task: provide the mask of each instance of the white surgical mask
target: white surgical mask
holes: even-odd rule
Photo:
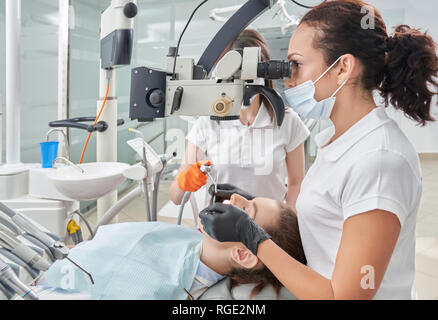
[[[295,110],[303,119],[329,119],[336,101],[335,95],[339,92],[349,79],[346,79],[334,93],[328,98],[317,102],[314,97],[315,93],[315,84],[343,57],[341,56],[315,81],[309,80],[297,86],[284,91],[287,101],[294,111]]]

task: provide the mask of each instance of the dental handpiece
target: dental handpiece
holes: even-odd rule
[[[50,268],[50,263],[40,255],[16,238],[5,233],[5,231],[0,230],[0,245],[22,260],[31,267],[42,271],[46,271]]]
[[[4,284],[8,286],[24,299],[27,300],[38,300],[38,295],[35,294],[30,287],[26,286],[16,275],[9,265],[5,261],[0,258],[0,279]]]
[[[2,203],[0,201],[0,210],[10,217],[13,222],[26,232],[30,234],[36,238],[49,248],[55,259],[59,260],[63,259],[67,256],[69,251],[67,247],[61,241],[56,241],[43,232],[38,229],[32,222],[25,217],[19,213],[11,209]]]
[[[28,219],[19,213],[11,209],[2,203],[0,201],[0,210],[10,217],[12,221],[16,224],[22,229],[40,241],[44,245],[49,249],[55,259],[60,260],[66,258],[76,266],[88,275],[92,283],[94,284],[94,281],[90,273],[69,258],[68,259],[69,250],[64,243],[55,240],[43,232],[37,227]]]
[[[211,174],[212,170],[212,168],[210,165],[204,164],[200,166],[200,171],[208,175],[213,183],[215,187],[215,193],[212,197],[211,199],[211,203],[215,203],[216,196],[217,192],[217,181],[214,179],[213,178]]]

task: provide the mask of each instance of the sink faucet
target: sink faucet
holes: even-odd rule
[[[53,168],[55,165],[55,163],[61,160],[72,166],[80,171],[82,172],[80,173],[85,173],[84,169],[75,164],[69,160],[63,157],[57,157],[53,162]]]
[[[66,150],[67,155],[67,159],[71,159],[71,150],[70,145],[66,134],[63,129],[58,128],[54,128],[54,129],[49,130],[46,135],[46,141],[49,141],[49,137],[51,133],[56,132],[60,132],[63,136],[63,138]]]

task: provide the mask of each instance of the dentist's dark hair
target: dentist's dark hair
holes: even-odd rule
[[[299,23],[309,25],[317,30],[313,43],[314,47],[323,51],[327,65],[331,65],[339,56],[350,54],[357,58],[363,67],[363,72],[360,79],[361,84],[365,90],[379,90],[387,107],[390,103],[397,109],[401,110],[409,117],[424,126],[427,121],[434,121],[430,114],[430,109],[433,97],[438,94],[438,58],[436,52],[436,44],[430,35],[405,25],[397,26],[393,35],[389,37],[383,18],[376,8],[360,0],[336,0],[323,3],[309,11]],[[373,26],[365,25],[371,21],[375,22]],[[368,17],[373,19],[367,21]]]

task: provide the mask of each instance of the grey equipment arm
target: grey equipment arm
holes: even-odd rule
[[[223,52],[232,40],[236,38],[248,25],[259,17],[263,13],[274,5],[279,0],[251,0],[247,2],[229,19],[215,36],[206,49],[196,65],[206,71],[196,74],[195,79],[201,79],[210,73],[216,63]]]
[[[38,296],[32,292],[32,289],[27,286],[20,281],[14,272],[8,264],[6,264],[0,257],[0,279],[4,284],[8,286],[24,299],[33,300],[37,300]]]
[[[51,252],[56,259],[64,259],[68,254],[69,250],[62,242],[56,241],[43,232],[37,227],[28,219],[19,213],[13,210],[0,202],[0,210],[10,217],[13,222],[23,230],[36,238],[49,248]]]

